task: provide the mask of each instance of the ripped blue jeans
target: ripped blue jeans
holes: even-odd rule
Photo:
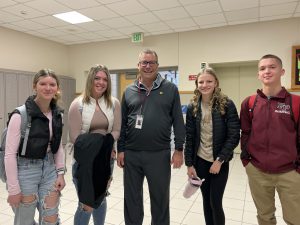
[[[55,183],[57,178],[57,174],[54,161],[53,154],[49,152],[44,159],[30,159],[19,157],[18,160],[18,177],[22,195],[31,199],[30,201],[21,203],[19,207],[13,209],[15,213],[14,225],[30,225],[34,224],[34,218],[37,207],[38,208],[39,216],[39,225],[56,225],[60,224],[58,213],[58,209],[59,203],[60,193],[56,192],[54,188]],[[56,222],[48,222],[47,217],[53,217],[57,216]]]

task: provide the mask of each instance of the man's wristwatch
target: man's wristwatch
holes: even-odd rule
[[[224,162],[224,160],[219,157],[217,157],[216,160],[220,162],[222,165]]]

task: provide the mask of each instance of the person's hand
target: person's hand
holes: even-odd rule
[[[187,174],[189,178],[194,178],[198,177],[195,169],[193,166],[189,166],[191,167],[187,167]]]
[[[113,149],[111,153],[111,159],[116,159],[116,150]]]
[[[60,175],[59,174],[55,183],[55,187],[56,191],[62,191],[65,186],[65,183],[64,176],[65,175],[61,174]]]
[[[209,172],[212,174],[218,174],[221,168],[222,164],[222,163],[217,160],[215,160],[210,168]]]
[[[118,152],[117,155],[117,165],[121,168],[125,167],[124,166],[124,152]]]
[[[7,199],[7,201],[11,207],[15,208],[19,207],[20,201],[21,203],[22,195],[20,192],[19,194],[15,195],[9,195]]]
[[[171,163],[172,165],[173,163],[173,168],[180,168],[183,163],[183,151],[180,151],[175,149],[175,150],[172,156]]]

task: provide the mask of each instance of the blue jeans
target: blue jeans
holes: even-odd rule
[[[106,214],[107,207],[107,203],[106,198],[104,198],[100,206],[92,211],[93,212],[88,212],[83,209],[83,204],[79,202],[78,201],[78,206],[76,212],[74,216],[74,225],[88,225],[90,220],[91,215],[93,215],[93,217],[94,225],[104,225]],[[75,175],[78,168],[78,163],[75,161],[72,167],[72,171],[73,181],[74,184],[77,192],[78,189],[78,181]],[[113,165],[114,161],[112,160],[111,166],[113,167]]]
[[[33,195],[37,198],[33,202],[27,203],[21,203],[19,207],[13,209],[15,213],[14,225],[30,225],[34,224],[34,217],[36,209],[38,206],[39,216],[39,224],[44,225],[55,225],[59,224],[59,217],[55,223],[45,222],[43,218],[47,216],[58,215],[59,200],[54,207],[50,207],[46,205],[45,200],[49,193],[54,191],[54,185],[56,181],[57,175],[53,155],[52,153],[48,153],[44,159],[36,159],[18,158],[18,177],[22,195],[25,196],[29,196]]]

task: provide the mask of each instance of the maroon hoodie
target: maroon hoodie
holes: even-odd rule
[[[299,122],[296,126],[292,114],[291,99],[290,94],[284,87],[277,95],[269,98],[263,94],[261,90],[257,90],[257,97],[253,113],[252,121],[249,112],[249,107],[248,103],[249,97],[242,102],[240,115],[241,125],[241,151],[242,149],[241,158],[244,166],[246,166],[250,160],[255,167],[267,173],[280,173],[290,171],[296,169],[300,174],[300,161],[299,144],[300,136],[296,129],[300,130]]]

